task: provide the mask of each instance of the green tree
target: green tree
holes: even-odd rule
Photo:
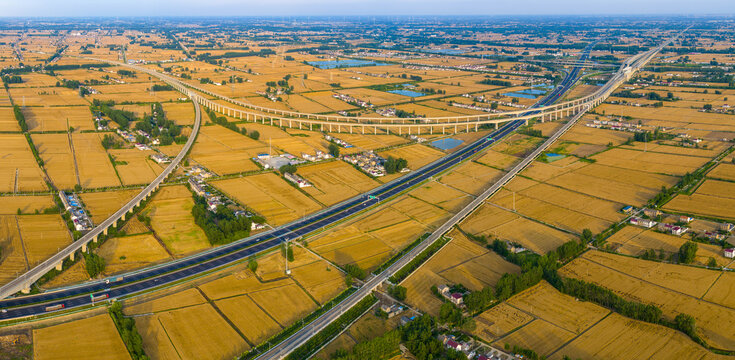
[[[698,245],[692,241],[688,241],[682,245],[679,250],[678,255],[679,255],[678,259],[680,263],[688,264],[693,262],[696,256],[696,253],[698,249]]]
[[[339,147],[338,145],[334,143],[330,143],[328,147],[328,150],[331,155],[336,158],[339,157],[340,151]]]
[[[255,273],[258,267],[258,263],[254,257],[251,257],[248,263],[248,268],[254,273]]]
[[[251,138],[255,140],[258,140],[260,135],[259,132],[254,130],[255,131],[252,131],[247,135]]]
[[[406,299],[407,290],[408,289],[400,285],[395,285],[390,287],[388,291],[391,296],[400,301],[402,301]]]

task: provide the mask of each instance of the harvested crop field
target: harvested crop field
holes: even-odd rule
[[[262,309],[272,316],[280,325],[284,327],[307,314],[316,309],[317,305],[300,287],[294,284],[284,286],[265,290],[248,294],[250,298],[260,305]],[[277,299],[280,301],[273,301]]]
[[[679,248],[688,240],[686,237],[681,237],[632,226],[626,226],[606,240],[616,252],[626,255],[639,256],[649,249],[657,252],[657,254],[663,251],[665,257],[678,252]],[[717,245],[698,243],[698,249],[694,263],[704,266],[708,265],[710,258],[714,258],[719,266],[725,266],[731,263],[732,259],[725,258],[722,254],[722,248]]]
[[[477,291],[489,286],[494,286],[498,279],[505,273],[517,273],[521,270],[516,266],[506,261],[494,253],[471,241],[458,231],[454,231],[449,234],[453,239],[438,252],[417,271],[409,276],[403,283],[407,290],[407,298],[409,303],[436,315],[442,302],[431,293],[431,286],[461,284],[470,290]]]
[[[0,214],[17,214],[19,209],[22,214],[31,214],[37,211],[42,212],[46,209],[55,206],[52,197],[48,195],[40,195],[38,196],[0,196]]]
[[[457,211],[470,202],[473,198],[472,196],[440,182],[430,182],[416,189],[411,192],[411,196],[417,198],[451,212]]]
[[[250,343],[254,344],[258,344],[278,332],[282,329],[274,319],[264,311],[248,296],[238,296],[215,301],[216,307],[240,330]]]
[[[373,180],[349,164],[341,161],[331,161],[322,163],[300,167],[297,173],[313,184],[313,186],[303,189],[318,201],[327,206],[334,204],[351,197],[367,191],[379,185],[375,180]]]
[[[696,192],[692,195],[688,195],[680,194],[664,205],[663,209],[688,214],[698,215],[731,220],[735,219],[735,199],[699,194]]]
[[[474,318],[478,328],[473,333],[486,341],[493,341],[502,336],[534,320],[534,317],[529,314],[503,302],[480,314]]]
[[[120,360],[130,359],[130,356],[110,316],[105,314],[92,317],[33,330],[33,351],[34,359],[43,360],[57,360],[69,359],[71,354],[74,359],[91,359]]]
[[[141,192],[140,190],[135,189],[131,190],[123,190],[96,192],[91,192],[81,193],[80,197],[85,206],[85,208],[94,221],[96,223],[100,223],[116,212],[118,210],[125,204]]]
[[[525,218],[508,211],[489,204],[483,204],[460,225],[463,230],[476,235],[492,235],[500,239],[518,243],[530,250],[540,254],[544,254],[555,249],[562,244],[575,238],[575,236]]]
[[[729,358],[711,353],[695,343],[681,332],[662,326],[629,319],[612,312],[610,315],[581,335],[562,347],[553,354],[552,359],[561,359],[565,355],[575,359],[579,358],[586,359],[673,359],[678,358],[701,359],[710,359]]]
[[[728,329],[735,325],[735,309],[722,305],[700,300],[719,276],[720,272],[698,268],[676,265],[664,264],[593,251],[589,251],[560,269],[560,275],[585,280],[605,287],[628,299],[656,305],[662,309],[664,317],[671,320],[679,313],[687,313],[696,319],[698,333],[708,344],[724,349],[735,349],[735,336]]]
[[[0,161],[0,191],[5,192],[23,191],[46,190],[46,185],[43,179],[43,174],[36,161],[24,135],[20,134],[0,134],[0,141],[3,145],[3,150],[2,161]]]
[[[143,338],[143,345],[147,355],[155,359],[179,358],[186,359],[213,359],[232,358],[249,349],[248,345],[245,341],[218,313],[210,304],[202,304],[180,309],[173,310],[136,318],[136,325]]]
[[[378,239],[372,236],[368,233],[363,233],[356,226],[352,225],[340,228],[326,233],[311,241],[309,246],[312,250],[331,261],[341,265],[355,263],[365,269],[369,269],[378,264],[384,259],[388,258],[393,249]]]
[[[74,153],[76,157],[76,163],[79,175],[80,184],[85,188],[94,188],[120,186],[120,181],[117,176],[114,168],[106,151],[102,146],[99,134],[95,133],[73,133],[71,137],[74,145]]]
[[[106,240],[99,249],[97,253],[105,259],[106,266],[105,273],[110,274],[143,267],[164,260],[172,259],[162,245],[156,240],[152,234],[142,234],[122,237],[117,237]]]
[[[148,157],[156,152],[150,151],[140,151],[136,149],[112,149],[108,151],[116,163],[115,169],[121,180],[124,185],[131,185],[142,184],[146,185],[152,182],[163,170],[161,166]]]
[[[57,252],[62,248],[70,244],[73,241],[65,223],[59,214],[50,214],[48,215],[23,215],[17,217],[19,228],[27,259],[30,267],[33,267]]]
[[[191,158],[198,163],[210,170],[220,175],[250,171],[259,169],[251,159],[259,153],[268,153],[268,147],[264,144],[218,125],[203,126],[191,151]]]
[[[191,192],[183,185],[162,187],[143,211],[151,218],[151,226],[156,234],[164,243],[169,251],[176,255],[185,254],[208,248],[210,244],[203,231],[195,222],[191,210],[195,204]]]
[[[653,173],[666,174],[680,176],[692,171],[700,167],[709,160],[709,158],[670,154],[639,151],[619,148],[615,148],[598,154],[592,157],[598,164]]]
[[[266,173],[246,177],[215,181],[210,183],[243,205],[264,216],[271,225],[280,225],[284,224],[320,209],[321,206],[274,173]]]
[[[72,189],[78,182],[76,171],[76,167],[72,153],[68,134],[33,134],[32,138],[41,159],[43,160],[45,169],[55,186],[64,189]]]
[[[469,194],[477,195],[489,187],[491,183],[499,178],[503,175],[502,171],[474,162],[467,162],[455,168],[449,173],[442,175],[440,182],[448,185]]]
[[[94,119],[88,107],[84,106],[67,106],[65,107],[26,107],[23,111],[30,131],[67,131],[70,127],[76,130],[94,130]]]
[[[18,228],[18,224],[14,215],[0,215],[0,248],[2,252],[0,255],[0,283],[4,284],[14,279],[21,273],[30,268],[27,263],[23,246]]]
[[[735,164],[720,163],[717,167],[707,174],[708,177],[713,178],[722,179],[731,181],[735,181]]]

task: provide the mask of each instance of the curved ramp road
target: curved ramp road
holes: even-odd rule
[[[524,119],[507,123],[488,136],[434,162],[359,196],[352,198],[316,213],[266,232],[246,238],[193,255],[155,266],[142,269],[107,279],[83,283],[76,286],[53,290],[44,293],[0,300],[0,320],[15,319],[37,315],[59,310],[60,305],[67,309],[93,304],[92,298],[106,294],[112,299],[147,291],[217,269],[242,260],[263,251],[276,248],[283,241],[300,237],[334,224],[377,204],[381,201],[396,195],[417,185],[447,170],[473,155],[483,150],[525,123]],[[539,107],[556,101],[573,86],[581,68],[574,68],[556,89],[540,102]],[[587,105],[595,104],[607,97],[624,78],[619,73],[604,86]],[[588,57],[590,48],[583,51],[582,60]],[[647,60],[656,53],[638,57]],[[176,88],[183,92],[181,83],[174,83]],[[173,79],[167,76],[160,77],[168,82]],[[198,96],[188,91],[189,95],[194,98]],[[145,69],[157,76],[161,74]]]
[[[156,190],[159,186],[175,169],[188,152],[195,140],[200,127],[201,119],[200,107],[193,92],[187,91],[188,95],[193,101],[195,108],[196,117],[192,132],[181,151],[164,170],[146,187],[137,195],[122,207],[89,232],[37,266],[10,282],[0,287],[0,298],[4,298],[21,291],[28,291],[33,283],[51,270],[60,266],[67,257],[73,258],[75,252],[79,250],[86,251],[87,244],[92,241],[97,241],[97,237],[101,234],[106,234],[109,227],[116,225],[118,220],[123,220],[127,213],[132,213],[134,209],[138,205]]]

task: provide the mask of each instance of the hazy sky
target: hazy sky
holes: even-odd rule
[[[728,15],[735,14],[735,0],[501,0],[296,0],[0,0],[0,16],[215,16],[304,15],[501,15],[586,14],[717,14]]]

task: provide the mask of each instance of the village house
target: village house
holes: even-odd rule
[[[635,217],[634,217],[629,220],[630,224],[647,228],[650,228],[656,225],[657,223],[656,221],[652,221],[652,220]]]
[[[651,218],[655,218],[662,215],[662,213],[660,210],[654,209],[644,209],[644,215],[645,215]]]
[[[735,250],[734,248],[730,248],[728,249],[724,249],[723,252],[723,256],[727,258],[735,258]]]

